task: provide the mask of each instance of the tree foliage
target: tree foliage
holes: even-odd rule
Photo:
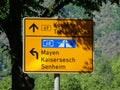
[[[119,40],[120,36],[120,24],[119,26],[120,20],[119,18],[120,14],[120,7],[118,6],[116,5],[118,4],[112,4],[112,6],[110,2],[109,2],[105,4],[103,2],[103,6],[100,8],[100,12],[96,12],[96,11],[92,13],[96,16],[93,18],[95,23],[94,29],[95,28],[94,32],[95,52],[95,56],[99,56],[99,57],[104,55],[105,56],[111,57],[117,54],[119,55],[120,51],[119,52],[120,48],[120,44],[119,46],[120,38]]]
[[[120,27],[118,23],[120,23],[120,18],[119,20],[120,12],[120,7],[115,4],[111,5],[111,3],[109,2],[106,4],[103,3],[102,5],[104,5],[100,8],[100,12],[96,12],[92,13],[95,14],[94,20],[95,22],[95,40],[97,40],[97,39],[106,35],[112,30],[116,30],[119,31],[120,29]]]
[[[4,77],[1,81],[0,79],[0,90],[12,90],[11,87],[12,82],[11,81],[11,76],[6,76],[8,77]]]
[[[8,0],[1,0],[0,3],[0,19],[4,19],[8,16],[9,12],[9,4]]]

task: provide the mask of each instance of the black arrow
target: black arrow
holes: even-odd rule
[[[36,48],[32,48],[30,51],[30,52],[34,57],[36,54],[36,59],[38,59],[38,52],[34,50]]]
[[[32,29],[34,33],[36,29],[39,29],[37,25],[33,23],[29,28],[29,29],[33,28]]]

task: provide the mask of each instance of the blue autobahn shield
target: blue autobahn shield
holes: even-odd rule
[[[76,47],[76,43],[75,40],[69,39],[42,39],[42,48],[75,48]]]

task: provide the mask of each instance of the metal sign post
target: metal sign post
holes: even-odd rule
[[[60,74],[54,74],[54,90],[60,90]]]

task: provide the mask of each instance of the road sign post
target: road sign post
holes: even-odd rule
[[[60,90],[60,74],[54,74],[54,90]]]
[[[24,72],[42,72],[46,73],[53,72],[51,73],[72,72],[92,72],[93,70],[93,21],[91,20],[71,19],[61,19],[41,18],[24,18],[23,21],[23,27],[24,35],[23,40],[24,44],[23,57],[24,55],[23,62]]]

